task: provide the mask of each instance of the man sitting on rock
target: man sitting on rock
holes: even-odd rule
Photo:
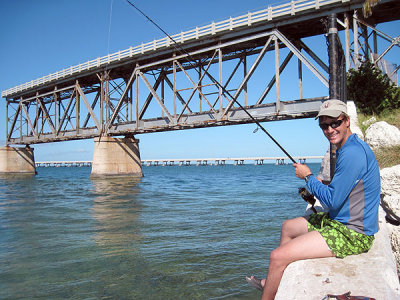
[[[365,252],[371,248],[374,239],[374,235],[378,230],[378,211],[380,199],[380,179],[379,168],[374,154],[368,145],[350,131],[350,121],[345,103],[338,100],[327,100],[322,104],[318,115],[319,125],[329,142],[337,146],[337,160],[333,179],[329,185],[322,184],[305,164],[294,163],[295,173],[298,178],[305,179],[308,190],[328,208],[330,212],[319,212],[307,217],[300,217],[285,221],[282,226],[280,246],[271,252],[268,275],[266,279],[259,280],[253,276],[246,279],[250,284],[263,291],[262,300],[274,299],[285,269],[292,262],[305,259],[331,257],[335,256],[340,258]]]

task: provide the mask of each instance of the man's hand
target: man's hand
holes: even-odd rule
[[[295,174],[298,178],[303,179],[305,178],[305,176],[312,174],[312,173],[307,165],[298,163],[294,163],[293,165],[295,168]]]

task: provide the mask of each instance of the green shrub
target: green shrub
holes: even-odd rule
[[[354,100],[358,109],[365,114],[378,114],[386,110],[394,109],[400,107],[400,89],[395,86],[390,80],[388,76],[370,62],[368,61],[362,63],[358,70],[350,69],[347,75],[347,79],[348,99]]]

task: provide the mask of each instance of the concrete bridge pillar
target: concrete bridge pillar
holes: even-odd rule
[[[108,137],[103,137],[94,139],[94,150],[92,166],[91,177],[109,176],[113,175],[143,177],[140,155],[139,148],[139,141],[133,137],[118,138]]]
[[[28,146],[24,147],[12,147],[6,146],[4,147],[0,147],[0,173],[5,174],[20,174],[35,175],[36,173],[33,149]]]

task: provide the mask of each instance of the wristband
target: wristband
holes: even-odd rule
[[[310,176],[314,175],[312,173],[306,176],[305,175],[305,179],[304,177],[306,183],[307,183],[310,177]]]

